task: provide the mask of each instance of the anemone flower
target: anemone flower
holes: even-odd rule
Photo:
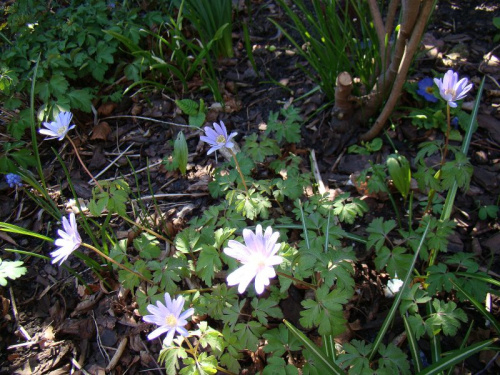
[[[279,232],[273,232],[271,227],[268,227],[263,234],[261,225],[257,225],[255,233],[248,229],[243,230],[244,245],[239,242],[234,240],[230,240],[227,247],[223,250],[225,254],[236,259],[244,265],[228,275],[227,280],[229,286],[238,285],[238,293],[243,293],[251,281],[255,278],[255,289],[257,294],[261,294],[266,286],[270,284],[270,279],[276,276],[274,266],[279,264],[283,261],[282,257],[276,255],[281,245],[277,244]]]
[[[449,106],[454,108],[458,106],[455,102],[464,98],[473,85],[469,83],[468,78],[463,78],[460,80],[458,80],[458,74],[452,70],[448,70],[444,75],[443,79],[434,78],[434,81],[439,88],[439,92],[442,98],[447,102]]]
[[[395,294],[399,292],[404,283],[402,280],[396,278],[394,279],[389,280],[387,285],[388,289],[393,293],[391,294]],[[397,275],[396,276],[397,278]]]
[[[12,173],[10,173],[5,176],[6,181],[9,186],[9,187],[13,188],[17,186],[22,186],[22,180],[20,176],[16,174]]]
[[[161,301],[157,301],[157,305],[148,305],[147,310],[153,315],[147,315],[143,317],[143,321],[160,326],[148,335],[148,339],[151,340],[165,333],[168,333],[163,342],[165,346],[170,346],[174,338],[176,332],[183,336],[187,336],[188,332],[184,327],[187,323],[186,319],[194,313],[194,308],[189,308],[181,314],[185,302],[184,298],[180,296],[172,300],[169,293],[165,293],[165,306]]]
[[[73,116],[71,112],[60,112],[56,117],[55,121],[49,123],[44,121],[43,126],[47,129],[40,129],[39,132],[41,134],[48,135],[49,137],[45,139],[53,139],[58,138],[59,141],[63,140],[69,130],[73,129],[76,125],[70,125],[71,120]]]
[[[77,229],[76,219],[74,213],[70,213],[69,220],[65,217],[63,217],[62,222],[64,230],[60,229],[58,231],[59,238],[55,240],[55,245],[59,247],[58,249],[50,253],[52,258],[52,263],[57,263],[58,261],[60,265],[81,245],[82,241]]]
[[[426,77],[424,78],[418,82],[418,88],[417,93],[422,96],[426,100],[433,103],[437,102],[438,100],[439,99],[434,96],[434,83],[431,77]]]
[[[224,147],[231,149],[234,147],[234,143],[230,141],[233,137],[237,135],[237,132],[233,132],[228,136],[227,130],[223,122],[221,120],[220,125],[216,123],[213,123],[214,129],[210,128],[208,126],[204,128],[205,132],[205,136],[201,136],[200,139],[208,144],[212,147],[208,150],[207,155],[208,155]]]

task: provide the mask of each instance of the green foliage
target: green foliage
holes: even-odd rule
[[[296,143],[300,142],[300,130],[302,118],[299,114],[299,110],[293,106],[288,106],[290,107],[280,109],[280,112],[270,112],[265,132],[265,136],[274,133],[274,137],[279,144],[284,140],[289,143]],[[282,120],[278,120],[280,115],[285,118]]]
[[[352,297],[354,290],[349,288],[329,290],[329,288],[323,286],[316,290],[315,300],[304,300],[302,303],[304,310],[300,312],[301,316],[300,323],[306,328],[318,327],[318,331],[320,335],[337,335],[345,331],[345,327],[346,321],[343,315],[343,305]]]
[[[358,216],[360,217],[364,215],[368,210],[368,206],[365,202],[358,198],[350,198],[349,193],[343,193],[334,199],[334,209],[333,211],[334,215],[337,215],[340,221],[350,224],[354,223],[354,221]]]
[[[174,149],[173,154],[171,158],[164,158],[163,163],[165,165],[166,169],[172,171],[178,168],[185,177],[187,168],[188,156],[188,149],[186,140],[184,135],[182,131],[178,133],[178,134],[176,139],[174,143]]]
[[[97,190],[97,187],[93,191],[93,197],[89,203],[88,207],[92,215],[99,216],[106,208],[109,213],[116,213],[123,217],[128,217],[126,210],[126,205],[130,199],[129,197],[131,190],[128,184],[123,180],[120,179],[112,181],[102,181],[100,183],[104,191]]]
[[[335,97],[335,83],[338,74],[343,71],[347,71],[354,77],[359,77],[362,84],[372,88],[376,72],[383,59],[379,56],[378,41],[370,16],[367,2],[349,1],[340,6],[337,2],[325,2],[318,0],[311,1],[311,6],[306,5],[306,1],[298,0],[293,2],[293,8],[286,0],[279,0],[278,3],[292,21],[291,25],[283,26],[271,20],[283,33],[294,46],[296,51],[307,60],[309,66],[302,69],[318,84],[329,99],[333,101]],[[294,38],[288,31],[290,26],[298,37]],[[355,87],[356,92],[359,87]]]
[[[257,134],[251,134],[245,138],[245,143],[243,147],[243,152],[256,162],[264,162],[267,156],[280,155],[280,150],[276,140],[266,137],[257,142]]]
[[[397,154],[393,154],[388,157],[387,161],[387,165],[389,174],[392,179],[395,186],[401,194],[406,201],[410,189],[411,175],[410,164],[408,160],[402,155]]]
[[[497,205],[484,205],[479,207],[478,217],[482,220],[485,220],[489,218],[494,219],[498,217],[499,206]]]
[[[209,2],[202,0],[185,0],[186,11],[185,16],[197,30],[204,44],[208,44],[211,40],[215,40],[213,47],[213,54],[215,58],[224,57],[233,57],[232,28],[232,0],[213,0]]]
[[[15,173],[17,172],[19,167],[27,169],[36,165],[36,160],[34,156],[30,150],[26,147],[26,143],[22,141],[17,141],[15,142],[5,142],[2,144],[3,152],[0,157],[0,174]]]
[[[27,273],[27,268],[23,266],[24,262],[22,261],[16,261],[4,260],[0,259],[0,286],[7,286],[7,278],[14,280],[18,278]]]
[[[426,322],[428,329],[432,331],[427,333],[436,335],[441,331],[448,336],[454,336],[460,326],[460,322],[467,322],[467,317],[463,310],[457,307],[455,303],[451,301],[449,302],[434,300],[432,304],[435,312],[430,315]]]
[[[105,0],[91,0],[66,3],[22,0],[14,3],[7,10],[6,24],[2,31],[4,38],[7,42],[4,46],[0,60],[2,74],[2,97],[12,111],[26,104],[19,100],[19,94],[28,96],[31,85],[30,77],[33,64],[40,56],[36,88],[36,94],[43,104],[42,110],[46,117],[51,117],[52,108],[63,110],[79,110],[90,112],[93,100],[97,95],[99,86],[112,83],[117,78],[113,69],[120,57],[119,42],[110,36],[103,33],[102,29],[111,29],[131,39],[138,40],[139,28],[151,25],[151,21],[160,13],[150,12],[147,17],[140,16],[138,8],[127,8],[118,4],[112,9]],[[19,117],[10,124],[11,134],[18,138],[23,135],[25,130],[29,125]]]
[[[183,99],[174,101],[184,114],[189,115],[189,125],[199,128],[204,124],[206,118],[206,114],[207,110],[204,103],[203,99],[201,99],[199,104],[194,101],[190,99]]]
[[[366,141],[361,141],[361,145],[354,144],[354,145],[349,146],[348,151],[348,153],[352,154],[369,155],[375,152],[380,151],[383,145],[383,142],[381,138],[374,138],[373,140],[365,142]]]

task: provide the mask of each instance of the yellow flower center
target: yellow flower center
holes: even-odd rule
[[[178,326],[177,325],[177,319],[172,313],[165,318],[165,322],[167,326],[172,327]]]
[[[451,94],[452,97],[455,97],[456,95],[456,93],[454,89],[453,88],[449,88],[445,90],[445,93],[446,95]]]
[[[58,135],[61,135],[65,133],[66,129],[63,127],[59,127],[57,131]]]
[[[425,91],[429,94],[433,94],[434,89],[432,88],[434,87],[430,86],[426,88]]]
[[[224,144],[226,141],[225,137],[223,135],[219,135],[216,139],[216,142],[219,144]]]

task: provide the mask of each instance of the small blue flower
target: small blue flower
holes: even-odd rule
[[[5,176],[6,181],[9,186],[9,187],[13,188],[17,186],[22,186],[22,180],[20,176],[16,174],[12,173],[10,173]]]
[[[456,129],[458,129],[459,124],[459,120],[458,117],[454,117],[451,121],[451,125]]]
[[[428,101],[434,103],[438,101],[438,100],[439,99],[434,96],[434,90],[435,88],[433,79],[429,77],[424,77],[418,84],[418,88],[417,93],[423,97]]]

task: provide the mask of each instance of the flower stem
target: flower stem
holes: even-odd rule
[[[249,196],[249,192],[247,187],[246,182],[243,175],[238,161],[237,160],[236,154],[234,152],[231,148],[228,148],[229,151],[233,157],[235,162],[236,167],[239,173],[246,191],[247,196]]]
[[[297,283],[305,286],[309,288],[310,289],[316,290],[317,288],[318,287],[314,285],[301,280],[297,279],[290,275],[283,273],[279,271],[276,271],[277,275],[287,278]]]
[[[80,156],[76,146],[72,140],[67,134],[66,137],[69,141],[74,149],[76,155],[79,161],[83,168],[86,172],[91,178],[98,187],[102,193],[104,191],[102,187],[87,168],[83,162]]]
[[[445,137],[445,141],[443,153],[441,161],[441,169],[444,164],[448,152],[449,136],[450,138],[451,124],[450,106],[451,105],[447,104],[447,129]]]
[[[81,245],[88,248],[95,252],[99,255],[120,268],[137,276],[141,279],[151,284],[155,284],[153,282],[142,275],[138,273],[119,263],[110,257],[99,250],[95,247],[91,245],[86,243],[82,243]]]
[[[140,229],[156,237],[157,238],[169,243],[172,244],[172,241],[165,237],[153,231],[138,223],[137,223],[125,216],[120,216],[122,215],[119,216],[132,225],[136,226]]]

